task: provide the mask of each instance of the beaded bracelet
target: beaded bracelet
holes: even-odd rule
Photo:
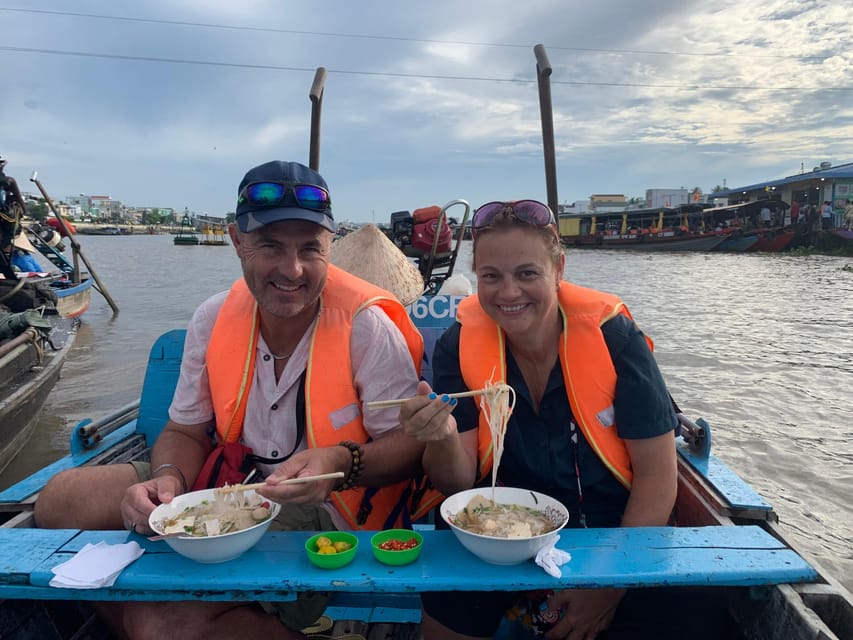
[[[335,487],[335,491],[342,491],[355,487],[364,467],[363,458],[364,451],[362,445],[352,441],[343,441],[338,444],[344,447],[350,451],[352,458],[352,463],[349,473],[343,481]]]
[[[150,473],[151,478],[154,478],[159,471],[167,469],[172,469],[177,472],[177,476],[181,483],[182,489],[182,493],[187,493],[187,485],[186,480],[184,475],[178,466],[174,464],[170,463],[166,463],[160,465],[156,468]]]

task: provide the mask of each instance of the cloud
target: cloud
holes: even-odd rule
[[[838,0],[737,2],[733,0],[629,3],[607,0],[579,5],[557,1],[456,3],[445,0],[402,7],[384,0],[360,5],[357,12],[341,0],[311,6],[265,1],[168,3],[148,0],[126,7],[84,3],[73,10],[105,17],[70,16],[64,2],[44,0],[21,11],[2,11],[7,36],[0,51],[10,72],[0,101],[5,123],[2,150],[12,175],[36,169],[58,194],[107,193],[122,202],[224,212],[231,209],[235,185],[248,167],[275,157],[307,161],[311,110],[308,93],[317,66],[328,68],[321,119],[321,168],[333,190],[338,208],[362,217],[461,197],[477,202],[506,196],[545,197],[539,105],[533,45],[543,43],[554,71],[550,77],[561,200],[581,199],[596,191],[640,195],[645,189],[685,184],[710,188],[725,176],[730,186],[778,177],[827,159],[837,164],[851,159],[839,156],[853,145],[853,55],[846,49],[853,36],[846,5]]]

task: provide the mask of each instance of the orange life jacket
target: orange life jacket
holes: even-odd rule
[[[305,380],[306,440],[309,447],[333,446],[346,439],[364,444],[370,438],[363,425],[360,400],[353,384],[349,345],[354,316],[371,305],[378,305],[398,327],[404,337],[416,368],[419,373],[423,354],[423,340],[402,305],[390,293],[329,264],[327,281],[322,294],[319,318],[312,331]],[[256,351],[260,325],[257,303],[243,280],[235,282],[221,308],[212,332],[206,355],[206,362],[219,442],[237,442],[242,431],[248,397],[254,375]],[[392,526],[399,526],[403,516],[400,506],[408,496],[411,483],[407,481],[375,490],[358,487],[331,494],[335,506],[352,528],[380,529],[390,525],[385,521],[397,508],[398,513]],[[364,500],[367,491],[370,499]]]
[[[617,434],[613,413],[616,379],[616,373],[600,326],[618,314],[633,318],[619,297],[565,282],[560,283],[558,299],[563,325],[560,340],[560,361],[566,390],[574,418],[592,448],[608,469],[629,490],[633,479],[630,460],[623,440]],[[505,334],[480,306],[477,296],[473,294],[458,305],[457,319],[461,324],[459,350],[462,376],[469,389],[480,389],[493,375],[492,382],[506,382]],[[483,479],[492,470],[493,450],[490,431],[483,412],[479,411],[478,442],[479,478]],[[653,342],[646,338],[651,349]]]

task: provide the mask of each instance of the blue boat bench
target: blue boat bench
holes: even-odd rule
[[[25,529],[0,529],[0,598],[51,600],[127,600],[288,601],[301,591],[333,592],[335,606],[363,606],[371,599],[393,609],[396,597],[400,597],[401,609],[412,609],[415,594],[425,591],[508,590],[696,585],[711,586],[745,586],[811,581],[818,573],[802,558],[757,525],[688,528],[668,527],[563,530],[557,546],[573,555],[570,562],[562,566],[562,578],[553,578],[531,560],[520,565],[500,566],[485,563],[464,548],[449,530],[423,530],[424,544],[420,558],[409,566],[393,567],[380,564],[370,552],[370,532],[357,532],[360,547],[353,563],[336,570],[319,569],[309,562],[303,548],[310,532],[268,532],[255,547],[230,562],[203,565],[178,555],[163,541],[152,542],[142,536],[122,531],[93,531]],[[69,558],[87,543],[104,542],[116,544],[135,539],[146,552],[122,572],[113,587],[87,590],[49,587],[53,567]]]

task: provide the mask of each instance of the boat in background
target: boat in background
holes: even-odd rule
[[[91,291],[94,281],[90,274],[78,268],[64,256],[60,247],[45,240],[41,234],[35,232],[29,228],[25,232],[34,250],[58,269],[57,273],[34,276],[36,281],[49,285],[51,289],[57,296],[56,308],[60,316],[68,318],[81,317],[89,307],[91,300]]]
[[[563,244],[570,247],[608,249],[628,249],[648,251],[712,251],[726,240],[726,236],[718,233],[712,229],[707,230],[702,226],[701,213],[708,206],[700,203],[691,203],[678,206],[605,212],[589,212],[560,214],[558,221],[560,237]]]
[[[183,246],[199,245],[199,239],[188,214],[184,214],[182,218],[179,230],[173,239],[173,243],[178,246],[185,245]]]
[[[219,225],[206,225],[202,230],[202,238],[198,243],[199,245],[214,246],[226,246],[229,244],[226,238],[226,234],[224,228]]]
[[[759,238],[757,242],[751,246],[748,250],[752,252],[781,252],[785,250],[790,246],[797,236],[797,232],[791,229],[777,228],[770,228],[758,231]]]
[[[798,235],[795,229],[783,226],[784,212],[790,207],[786,202],[776,199],[763,199],[754,201],[705,209],[702,213],[702,222],[705,228],[713,228],[718,232],[726,235],[727,239],[717,247],[714,251],[757,252],[780,252],[786,250]],[[761,220],[761,213],[765,208],[771,212],[770,226]]]
[[[749,251],[761,238],[758,232],[753,231],[745,232],[740,228],[730,230],[722,231],[720,235],[725,235],[725,240],[714,249],[714,251],[729,252],[742,252]]]

